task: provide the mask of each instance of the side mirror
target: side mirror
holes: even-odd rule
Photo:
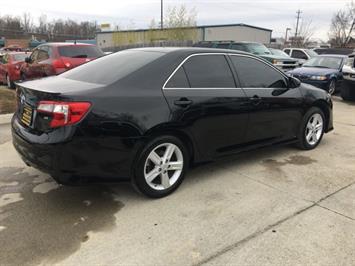
[[[301,81],[298,79],[294,77],[289,77],[289,88],[296,88],[300,86],[301,85]]]
[[[26,63],[32,63],[32,61],[30,57],[26,57],[25,60]]]

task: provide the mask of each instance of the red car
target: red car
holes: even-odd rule
[[[57,75],[75,67],[104,55],[104,54],[97,46],[89,44],[73,43],[47,43],[38,46],[32,53],[30,57],[26,58],[26,63],[21,66],[21,79],[24,80],[39,78],[48,76]]]
[[[0,51],[3,52],[1,51],[11,52],[11,51],[15,52],[19,52],[23,51],[23,48],[19,47],[21,46],[15,45],[9,45],[9,46],[1,48]]]
[[[10,52],[3,55],[0,60],[0,83],[8,84],[6,85],[10,88],[15,88],[14,81],[17,81],[21,79],[20,74],[20,70],[21,66],[24,62],[26,57],[27,57],[31,54],[30,53],[20,52]]]

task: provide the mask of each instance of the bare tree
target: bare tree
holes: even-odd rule
[[[298,32],[297,36],[289,38],[292,42],[292,45],[298,47],[303,47],[307,46],[308,43],[309,45],[310,40],[313,36],[315,31],[315,27],[313,25],[313,21],[310,19],[302,19],[299,25]]]
[[[329,35],[330,41],[333,46],[342,47],[346,47],[350,40],[354,36],[355,28],[355,4],[353,1],[347,5],[345,9],[339,10],[334,14],[331,23]]]
[[[196,21],[197,13],[195,9],[188,10],[184,4],[179,7],[175,7],[169,8],[164,19],[164,24],[168,32],[168,36],[169,40],[195,40],[197,37]]]
[[[34,24],[33,26],[33,20],[30,14],[30,13],[25,12],[22,17],[21,22],[22,29],[27,33],[32,32],[33,28]]]
[[[43,34],[47,33],[48,32],[48,28],[47,17],[45,14],[42,14],[38,19],[38,23],[37,32]]]

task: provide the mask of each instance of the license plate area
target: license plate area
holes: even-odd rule
[[[33,111],[32,107],[26,104],[23,106],[23,110],[21,116],[21,122],[27,126],[30,127],[32,123],[33,115]]]

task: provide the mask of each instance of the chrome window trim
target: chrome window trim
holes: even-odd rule
[[[260,89],[260,88],[248,87],[242,88],[244,87],[226,88],[221,88],[217,87],[205,88],[166,88],[166,85],[175,74],[186,61],[192,57],[196,56],[213,55],[234,56],[246,57],[254,59],[258,61],[259,61],[267,66],[272,68],[278,72],[286,79],[288,79],[288,77],[285,73],[280,70],[275,66],[255,56],[243,54],[223,53],[195,53],[197,54],[192,54],[186,57],[176,68],[169,76],[167,80],[165,82],[161,90],[212,90],[210,89],[217,90],[224,90],[228,89],[228,90],[232,89],[233,90],[238,89],[240,90],[245,89],[243,90],[252,89]],[[261,88],[263,89],[276,89],[274,88]],[[232,73],[233,75],[233,70]]]

